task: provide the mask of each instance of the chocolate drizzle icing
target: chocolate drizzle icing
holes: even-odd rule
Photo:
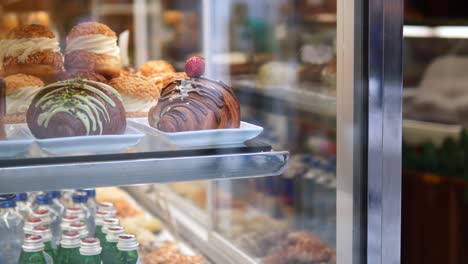
[[[227,85],[219,81],[215,81],[204,77],[186,80],[177,80],[171,83],[163,90],[157,106],[150,110],[149,123],[161,130],[165,130],[166,122],[170,119],[176,126],[175,131],[181,131],[216,128],[239,127],[240,122],[239,111],[239,103],[232,89]],[[207,124],[212,117],[216,124]],[[189,121],[192,120],[198,124],[193,124]]]

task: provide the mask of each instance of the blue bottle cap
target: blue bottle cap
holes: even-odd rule
[[[4,195],[0,195],[0,208],[14,208],[16,205],[16,195],[14,194],[6,194]]]
[[[27,193],[17,193],[16,196],[16,201],[27,201],[28,196]]]
[[[72,196],[72,201],[75,203],[86,203],[88,199],[88,197],[86,193],[87,192],[75,192]]]
[[[84,192],[86,193],[88,197],[96,197],[96,190],[91,188],[87,189],[79,189],[80,192]]]
[[[46,193],[42,193],[36,196],[36,203],[40,205],[47,204],[51,204],[51,197]]]
[[[61,198],[61,192],[59,191],[49,191],[48,194],[51,198]]]

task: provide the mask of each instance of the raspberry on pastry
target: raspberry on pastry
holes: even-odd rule
[[[68,71],[85,70],[94,71],[106,77],[115,77],[120,74],[121,68],[120,50],[117,44],[117,38],[116,33],[107,26],[103,24],[95,22],[86,22],[77,25],[71,29],[67,37],[67,45],[65,53],[65,67]]]

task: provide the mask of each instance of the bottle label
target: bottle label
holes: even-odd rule
[[[53,258],[47,253],[45,252],[43,252],[45,260],[47,264],[54,264]]]

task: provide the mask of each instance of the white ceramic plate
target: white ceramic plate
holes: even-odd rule
[[[80,153],[100,153],[121,150],[137,144],[145,135],[139,132],[137,129],[127,126],[125,134],[117,135],[103,135],[91,136],[69,137],[45,139],[36,139],[35,141],[40,147],[53,154]]]
[[[138,130],[128,125],[124,135],[109,135],[89,136],[71,137],[44,139],[35,139],[31,132],[26,124],[13,124],[6,126],[7,140],[3,141],[0,141],[0,157],[15,156],[28,150],[29,146],[35,142],[43,149],[52,154],[81,153],[100,153],[121,150],[137,144],[145,135]]]
[[[149,126],[148,122],[146,118],[134,118],[128,119],[128,123],[146,133],[158,136],[160,136],[165,139],[170,143],[178,146],[191,147],[196,146],[219,145],[238,144],[254,138],[261,134],[264,128],[245,122],[241,122],[240,128],[228,129],[218,129],[204,130],[170,133],[164,132]]]
[[[20,154],[25,153],[34,142],[34,138],[28,129],[26,132],[20,125],[9,125],[5,125],[5,129],[7,140],[0,140],[0,157],[13,157]]]

